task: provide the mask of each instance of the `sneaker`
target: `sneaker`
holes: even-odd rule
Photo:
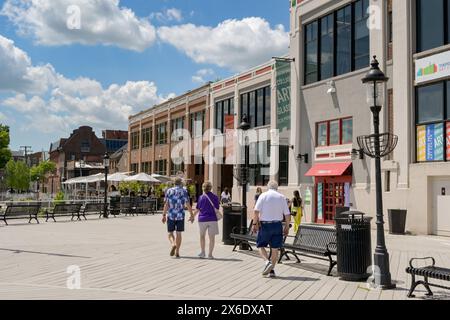
[[[204,259],[206,257],[205,254],[206,253],[201,253],[197,256],[201,259]]]
[[[276,278],[276,274],[274,270],[272,270],[271,272],[270,270],[269,277],[270,278]]]
[[[214,260],[215,259],[214,256],[210,255],[208,257],[209,260]]]
[[[263,276],[266,276],[273,270],[274,266],[270,261],[267,261],[265,265],[264,269],[262,273]]]
[[[174,246],[171,248],[170,255],[172,258],[175,254],[176,250],[176,246]]]

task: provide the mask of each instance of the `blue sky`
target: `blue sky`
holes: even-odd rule
[[[288,50],[289,2],[276,0],[230,0],[226,1],[186,0],[101,0],[95,5],[86,0],[61,0],[57,1],[47,0],[51,5],[45,8],[45,1],[38,2],[30,0],[22,4],[16,0],[0,0],[0,121],[11,126],[11,149],[16,150],[22,145],[32,145],[34,151],[47,150],[51,142],[66,136],[79,125],[92,125],[100,135],[100,129],[127,129],[126,117],[159,102],[174,94],[179,94],[198,86],[204,81],[227,77]],[[68,5],[77,5],[80,14],[67,11]],[[67,28],[70,19],[70,23],[76,27]]]

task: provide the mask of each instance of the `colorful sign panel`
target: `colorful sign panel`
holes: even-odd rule
[[[435,124],[420,126],[417,127],[417,162],[436,161],[444,161],[444,127],[442,123],[438,123],[440,124]]]
[[[450,161],[450,122],[447,122],[446,127],[446,138],[447,154],[447,160]]]
[[[320,182],[317,186],[317,220],[323,220],[323,184],[321,183]]]
[[[450,76],[450,51],[445,52],[431,56],[421,59],[416,60],[416,68],[415,72],[416,76],[416,85],[421,83],[439,79]]]
[[[288,61],[276,61],[276,70],[277,104],[277,129],[281,132],[285,130],[290,130],[291,118],[290,114],[291,102],[291,63]]]

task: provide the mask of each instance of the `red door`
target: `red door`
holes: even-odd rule
[[[336,222],[334,220],[336,212],[336,207],[341,207],[345,205],[345,183],[351,183],[351,177],[327,177],[325,178],[316,178],[316,222],[324,224],[333,224]]]

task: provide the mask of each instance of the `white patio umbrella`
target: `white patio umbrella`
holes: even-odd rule
[[[125,178],[124,182],[125,181],[135,181],[153,183],[160,183],[161,181],[152,176],[149,175],[145,173],[139,173],[139,174]]]
[[[108,175],[108,182],[121,182],[126,180],[129,176],[127,174],[123,173],[113,173],[115,174]]]
[[[170,177],[157,174],[152,174],[151,176],[156,179],[159,181],[157,182],[163,183],[170,182],[172,181],[172,177],[171,179]]]

